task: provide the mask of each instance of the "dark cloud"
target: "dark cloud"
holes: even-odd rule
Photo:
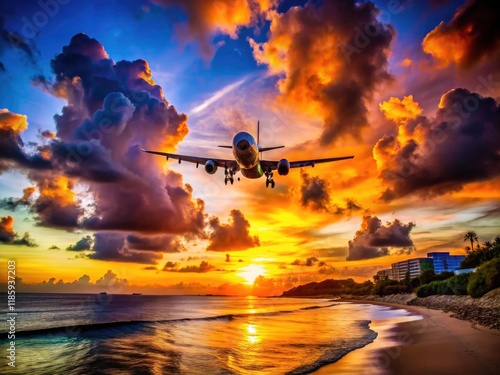
[[[339,215],[344,215],[349,216],[354,212],[361,211],[362,207],[357,203],[355,199],[351,198],[345,198],[344,201],[345,202],[344,206],[338,205],[334,205],[333,212],[334,214]]]
[[[277,74],[284,74],[285,78],[279,81],[279,89],[288,103],[308,113],[322,116],[324,121],[323,130],[320,140],[322,145],[332,144],[339,136],[348,135],[358,137],[362,128],[367,124],[367,110],[366,103],[370,101],[378,85],[392,79],[387,70],[387,63],[390,44],[396,32],[391,26],[378,21],[379,11],[372,2],[347,1],[309,1],[303,6],[292,7],[285,13],[271,13],[267,15],[271,23],[268,41],[260,44],[250,39],[257,62],[268,65],[271,72]]]
[[[13,164],[23,168],[36,169],[51,169],[51,164],[49,160],[44,159],[42,155],[36,154],[29,154],[24,151],[24,143],[21,137],[21,133],[25,131],[28,125],[26,116],[10,112],[6,109],[0,109],[0,160],[4,166],[2,169],[10,169]]]
[[[443,61],[449,62],[453,61],[460,67],[466,69],[470,68],[480,62],[491,59],[498,62],[500,58],[500,15],[497,9],[498,3],[493,0],[469,0],[459,7],[453,17],[448,23],[442,22],[426,36],[423,42],[423,47],[424,51]]]
[[[94,234],[94,238],[93,253],[88,257],[92,259],[110,261],[155,264],[163,258],[162,254],[150,251],[138,251],[129,248],[126,243],[126,234],[115,232],[99,232]]]
[[[396,251],[411,251],[414,247],[413,242],[410,237],[411,230],[415,227],[415,223],[402,224],[397,218],[392,222],[387,222],[385,226],[376,216],[364,216],[362,220],[361,227],[356,233],[354,239],[349,241],[348,250],[348,254],[345,260],[359,260],[375,258],[391,254],[390,248],[397,248]]]
[[[311,176],[305,171],[301,170],[301,174],[302,182],[300,190],[300,201],[302,206],[311,208],[312,210],[317,211],[329,212],[336,215],[349,216],[354,212],[362,210],[362,207],[358,204],[354,198],[344,198],[344,205],[334,204],[331,203],[331,195],[330,197],[331,186],[328,181],[317,176]]]
[[[56,245],[51,245],[49,248],[49,250],[61,250],[59,249],[61,248]]]
[[[319,262],[318,258],[314,256],[310,257],[309,257],[304,261],[297,259],[291,263],[289,264],[293,265],[304,266],[310,267],[314,265],[318,262]]]
[[[176,237],[171,235],[143,235],[131,234],[127,236],[127,246],[132,249],[137,250],[152,251],[156,251],[168,253],[177,253],[186,250]]]
[[[193,265],[188,265],[184,267],[180,267],[180,263],[168,261],[165,265],[163,269],[163,271],[171,272],[192,273],[204,273],[209,271],[215,268],[214,266],[210,264],[206,261],[201,261],[200,265],[199,266]]]
[[[5,52],[9,50],[16,51],[22,51],[22,55],[26,57],[31,64],[36,67],[37,63],[36,59],[39,54],[32,40],[24,38],[24,37],[16,32],[7,30],[5,26],[5,20],[2,14],[0,17],[0,56],[2,56]],[[6,71],[5,66],[0,63],[3,71]],[[3,13],[4,9],[0,9]]]
[[[14,219],[10,216],[0,217],[0,243],[11,245],[16,245],[23,246],[34,247],[38,246],[34,240],[30,236],[28,232],[25,232],[21,238],[13,229]]]
[[[57,228],[73,228],[77,227],[79,218],[83,215],[83,211],[76,199],[76,195],[73,191],[74,185],[74,181],[62,176],[50,179],[44,178],[37,181],[38,189],[40,194],[29,209],[35,214],[36,219],[40,225]]]
[[[321,274],[328,275],[330,276],[335,274],[339,274],[339,271],[334,267],[330,265],[324,264],[326,265],[321,266],[318,271]]]
[[[329,185],[328,181],[324,180],[317,176],[311,176],[301,169],[302,186],[301,184],[301,204],[306,207],[310,207],[312,209],[316,211],[330,211],[330,202]]]
[[[212,217],[209,222],[209,225],[212,232],[209,237],[210,242],[207,249],[212,251],[241,250],[260,246],[260,241],[258,236],[251,236],[249,232],[250,226],[249,222],[239,210],[234,209],[230,213],[230,220],[228,224],[221,224],[219,219],[216,217]]]
[[[77,241],[75,245],[71,245],[65,250],[74,251],[79,251],[90,250],[92,246],[93,242],[92,236],[88,235]]]
[[[96,231],[128,232],[143,236],[180,234],[191,236],[203,236],[206,220],[203,200],[193,198],[193,188],[182,181],[182,176],[174,172],[162,170],[163,160],[140,152],[139,147],[170,151],[188,134],[187,116],[179,113],[164,97],[161,87],[155,84],[148,63],[144,60],[114,62],[98,41],[83,34],[77,34],[51,62],[54,79],[38,76],[35,81],[42,89],[68,102],[55,117],[57,134],[41,133],[44,144],[34,146],[38,151],[32,155],[26,153],[20,134],[27,126],[26,117],[3,110],[0,114],[0,172],[15,166],[28,171],[28,176],[36,185],[41,195],[29,206],[40,224],[60,228],[81,228]],[[131,236],[123,251],[106,250],[97,244],[96,259],[118,257],[125,254],[125,259],[143,259],[145,255],[132,253],[136,245],[141,252],[147,246],[153,251],[162,246],[165,251],[175,252],[184,249],[179,242],[150,237],[148,245]],[[72,189],[77,182],[83,183],[94,200],[92,210],[85,211]]]
[[[32,203],[31,199],[36,189],[35,187],[28,187],[23,190],[23,196],[20,198],[5,198],[0,201],[0,208],[3,208],[7,210],[14,211],[17,207],[22,206],[30,206]]]
[[[389,186],[381,197],[385,202],[404,196],[415,194],[425,197],[430,197],[461,190],[466,183],[490,180],[500,175],[500,135],[500,109],[495,99],[482,97],[465,89],[454,89],[443,95],[439,104],[439,108],[434,117],[421,116],[408,120],[400,126],[398,136],[386,135],[378,141],[373,150],[382,180]]]

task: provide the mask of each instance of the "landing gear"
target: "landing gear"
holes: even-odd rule
[[[224,180],[226,186],[229,180],[232,186],[234,183],[234,172],[232,169],[228,169],[226,166],[225,170],[224,175],[225,173],[225,178]]]
[[[275,187],[275,182],[273,178],[273,174],[271,170],[270,169],[264,173],[266,177],[266,188],[268,188],[270,184],[272,189],[273,188]]]

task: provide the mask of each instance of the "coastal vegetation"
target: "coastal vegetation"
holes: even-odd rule
[[[373,276],[373,282],[369,280],[358,284],[352,279],[335,280],[330,279],[319,282],[313,282],[295,287],[283,293],[282,297],[329,296],[347,295],[358,296],[376,295],[383,296],[406,293],[415,293],[419,297],[427,297],[433,295],[469,295],[474,298],[480,297],[492,290],[500,287],[500,235],[492,241],[487,241],[480,245],[475,232],[471,231],[465,235],[464,240],[470,241],[472,247],[473,241],[477,242],[475,250],[467,250],[467,257],[462,261],[460,269],[475,269],[474,272],[456,274],[452,272],[444,272],[437,274],[432,270],[425,270],[417,277],[411,279],[409,273],[400,281],[377,275]]]

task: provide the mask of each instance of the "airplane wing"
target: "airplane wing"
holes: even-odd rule
[[[333,162],[348,159],[354,158],[354,156],[346,156],[342,157],[329,158],[321,159],[317,159],[297,161],[290,161],[290,168],[298,168],[303,167],[310,166],[314,167],[315,164]],[[263,169],[265,170],[269,169],[273,170],[277,169],[278,161],[273,161],[261,160],[260,162]]]
[[[199,164],[204,165],[208,160],[212,160],[217,166],[223,168],[227,166],[230,167],[237,168],[238,166],[237,162],[234,160],[225,159],[209,158],[193,156],[176,154],[163,152],[146,150],[141,148],[142,152],[164,156],[168,159],[174,159],[179,161],[179,165],[183,161],[194,163],[198,166]]]

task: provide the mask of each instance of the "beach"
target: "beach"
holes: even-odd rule
[[[492,329],[454,318],[442,311],[418,307],[372,301],[353,300],[352,303],[381,305],[397,309],[403,308],[422,319],[398,323],[372,321],[370,327],[378,333],[377,339],[372,343],[360,349],[351,352],[337,362],[322,368],[313,374],[395,374],[399,375],[428,374],[472,374],[477,375],[496,374],[500,373],[500,331]]]

